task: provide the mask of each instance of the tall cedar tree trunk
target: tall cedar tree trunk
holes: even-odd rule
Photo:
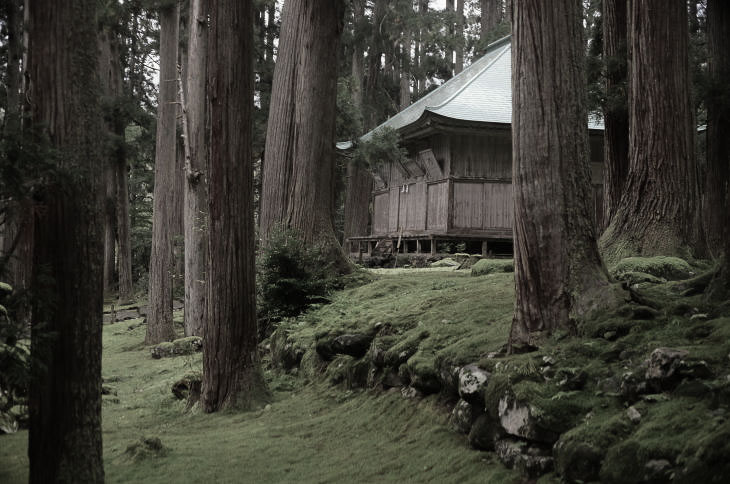
[[[253,10],[251,1],[213,0],[210,5],[210,30],[207,53],[207,77],[210,106],[211,130],[209,176],[209,217],[210,221],[208,298],[216,304],[208,304],[203,353],[202,405],[205,411],[210,412],[231,408],[249,409],[269,398],[257,353],[257,330],[255,300],[255,236],[253,212],[252,118],[253,98]]]
[[[127,304],[133,301],[133,289],[131,243],[131,234],[129,208],[128,165],[125,139],[126,119],[121,112],[117,112],[114,121],[114,131],[116,138],[115,152],[116,156],[117,206],[117,239],[118,295],[120,304]],[[117,37],[113,44],[112,69],[114,90],[120,98],[124,92],[123,69],[121,62],[120,41]]]
[[[707,161],[708,165],[707,194],[708,209],[706,213],[711,214],[708,220],[708,233],[712,249],[721,249],[725,256],[718,276],[713,282],[710,293],[714,299],[728,299],[730,295],[730,141],[728,137],[730,126],[730,88],[727,83],[727,77],[730,73],[730,57],[726,49],[730,41],[730,5],[724,0],[708,0],[707,6],[709,70],[710,88],[707,103],[708,118],[707,127]],[[722,233],[724,229],[724,243],[717,239]]]
[[[116,167],[116,154],[114,148],[114,119],[116,114],[113,109],[117,94],[114,87],[114,69],[112,48],[113,34],[108,27],[104,25],[98,33],[99,49],[100,78],[102,93],[104,98],[107,136],[105,155],[103,159],[105,195],[104,204],[104,248],[103,285],[105,295],[109,295],[114,290],[115,282],[115,274],[117,219],[117,196],[118,184],[116,178],[118,171]]]
[[[457,43],[456,47],[455,64],[455,74],[460,73],[464,67],[464,49],[465,45],[464,32],[465,19],[464,16],[464,0],[456,0],[456,13],[457,17],[456,28]]]
[[[619,205],[629,167],[629,118],[627,101],[627,0],[603,0],[603,54],[606,72],[606,99],[604,107],[604,121],[605,125],[604,138],[604,199],[603,204],[604,212],[603,223],[608,224],[615,213]]]
[[[481,14],[480,24],[481,26],[481,37],[484,38],[502,21],[502,0],[480,0]]]
[[[104,480],[101,426],[101,348],[103,242],[102,238],[103,156],[99,144],[102,120],[98,87],[98,72],[96,0],[61,2],[54,0],[37,0],[30,3],[30,23],[29,70],[32,122],[45,130],[49,142],[58,153],[54,160],[59,174],[37,195],[36,228],[33,323],[31,329],[32,374],[29,401],[30,425],[28,453],[31,483],[75,482],[100,483]]]
[[[344,3],[338,0],[315,2],[311,0],[291,0],[285,4],[280,43],[280,55],[275,70],[265,154],[262,202],[261,234],[265,242],[277,224],[292,229],[299,234],[305,243],[320,245],[339,272],[347,272],[352,269],[335,236],[333,224],[334,151],[337,63],[331,61],[337,57],[339,40],[343,25]]]
[[[156,142],[154,198],[153,213],[153,231],[149,273],[149,312],[145,344],[153,344],[173,340],[175,336],[172,313],[173,235],[175,215],[175,204],[174,195],[176,159],[176,130],[177,58],[179,23],[179,5],[176,1],[173,5],[160,9],[160,77],[158,101],[158,114]]]
[[[351,237],[368,235],[369,211],[370,196],[372,188],[372,177],[365,167],[357,166],[354,162],[348,161],[346,175],[347,181],[344,210],[344,239],[345,243]],[[352,91],[353,101],[359,113],[363,113],[364,109],[362,80],[364,73],[364,58],[361,46],[356,44],[353,49],[352,66]],[[355,27],[364,19],[365,11],[365,0],[359,0],[355,3],[354,18]]]
[[[605,260],[610,263],[632,255],[687,255],[687,249],[696,256],[703,256],[704,248],[697,182],[698,178],[694,149],[694,133],[688,58],[688,36],[686,3],[681,1],[644,0],[631,3],[630,18],[631,70],[629,94],[630,135],[629,144],[630,165],[621,201],[600,241]]]
[[[724,202],[730,194],[727,187],[730,182],[730,111],[730,89],[727,84],[730,77],[730,57],[727,52],[728,44],[730,40],[730,4],[726,1],[708,0],[707,10],[709,87],[707,102],[707,162],[705,212],[708,243],[713,255],[719,256],[725,248],[723,242],[727,242],[730,234],[723,236],[723,230],[729,229],[723,218],[728,214]],[[726,250],[726,261],[729,256]]]
[[[378,106],[377,94],[381,69],[381,62],[384,49],[384,36],[380,29],[381,22],[386,14],[387,9],[387,5],[384,0],[374,0],[372,33],[367,60],[367,69],[366,84],[364,89],[366,106],[363,118],[366,127],[373,127],[377,125],[380,115],[380,110]]]
[[[513,183],[515,206],[514,240],[516,301],[509,345],[514,352],[524,345],[535,346],[543,336],[559,328],[574,331],[582,318],[590,313],[598,301],[607,300],[605,293],[612,289],[598,252],[590,208],[590,181],[588,159],[587,113],[585,104],[584,49],[582,42],[582,8],[580,0],[557,0],[548,3],[541,0],[525,0],[515,3],[513,24],[512,71],[513,104]]]
[[[207,215],[206,171],[208,150],[206,131],[206,87],[207,15],[204,4],[206,0],[191,0],[188,48],[188,61],[186,78],[187,90],[185,107],[188,130],[189,159],[186,160],[184,193],[185,201],[184,214],[185,244],[185,306],[184,310],[185,334],[202,336],[207,312]]]
[[[294,155],[295,143],[295,121],[292,115],[295,103],[296,76],[299,48],[302,44],[301,31],[302,21],[299,17],[302,13],[298,0],[288,0],[284,5],[282,12],[282,26],[279,42],[279,46],[272,84],[272,95],[268,119],[262,178],[262,191],[260,201],[260,236],[262,241],[266,241],[277,226],[285,223],[288,206],[288,196],[292,189],[292,165],[290,161]]]

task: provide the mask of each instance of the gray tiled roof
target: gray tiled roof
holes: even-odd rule
[[[369,139],[375,131],[384,127],[400,129],[418,120],[426,111],[456,120],[491,123],[511,123],[512,102],[511,87],[511,46],[510,35],[491,44],[484,55],[451,79],[419,100],[395,115],[361,138],[363,140]],[[588,125],[589,129],[603,129],[602,119],[590,115]],[[347,149],[349,143],[338,143],[338,148]]]

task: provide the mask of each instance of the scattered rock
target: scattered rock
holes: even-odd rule
[[[202,350],[202,338],[198,336],[192,336],[178,339],[171,342],[167,342],[154,346],[151,350],[151,356],[155,359],[159,359],[165,357],[170,357],[184,355],[188,355]]]
[[[644,465],[644,473],[642,482],[652,484],[660,484],[668,482],[672,480],[672,465],[668,460],[662,459],[650,460]]]
[[[488,451],[495,451],[495,443],[498,439],[503,438],[505,434],[498,421],[487,414],[483,413],[478,415],[472,425],[468,435],[468,439],[471,446],[476,449]]]
[[[510,259],[481,259],[472,266],[471,271],[471,276],[481,276],[496,273],[514,272],[514,262]]]
[[[180,400],[187,399],[190,401],[200,396],[202,380],[201,375],[197,374],[188,374],[173,384],[171,390],[175,397]]]
[[[647,382],[653,387],[661,389],[667,389],[676,384],[679,376],[679,369],[681,365],[682,359],[688,355],[688,351],[669,348],[656,348],[651,354],[647,362],[647,369],[645,375]]]
[[[709,319],[709,315],[705,313],[697,313],[699,314],[695,314],[690,317],[690,321],[704,321]]]
[[[555,445],[553,449],[553,454],[555,458],[556,470],[563,478],[563,480],[571,483],[596,481],[598,479],[603,457],[603,452],[598,448],[588,443],[579,441],[561,439]]]
[[[116,316],[115,321],[123,321],[132,319],[136,319],[140,317],[140,315],[137,308],[129,308],[131,309],[119,310],[116,311]]]
[[[372,335],[360,334],[345,334],[337,337],[333,340],[331,347],[334,352],[338,354],[344,354],[359,358],[363,357],[367,352],[370,347],[373,337]]]
[[[164,447],[161,441],[158,437],[143,437],[138,441],[129,445],[125,451],[126,456],[135,461],[139,461],[151,458],[161,457],[167,454],[168,449]]]
[[[117,395],[117,390],[112,387],[108,385],[102,385],[102,387],[101,391],[102,395]]]
[[[530,404],[520,402],[509,392],[499,400],[498,409],[498,416],[503,429],[508,434],[530,440],[552,444],[557,441],[559,436],[557,433],[543,429],[539,425],[532,409]]]
[[[633,406],[631,406],[626,410],[626,414],[629,419],[632,423],[637,424],[641,421],[642,416],[640,412]]]
[[[406,387],[405,386],[401,388],[401,394],[403,398],[413,399],[418,398],[423,395],[415,388],[410,386]]]
[[[475,364],[470,364],[460,368],[458,375],[458,392],[460,397],[465,400],[470,401],[478,400],[482,398],[482,391],[486,388],[490,374],[486,371],[480,368]]]
[[[542,447],[512,438],[498,439],[494,446],[496,454],[506,467],[517,470],[527,477],[534,478],[538,477],[552,470],[553,466],[553,458],[550,454],[550,450]]]
[[[459,433],[468,434],[477,416],[479,415],[478,408],[464,400],[460,399],[456,404],[452,410],[449,421],[452,428]]]
[[[431,263],[431,267],[456,267],[460,265],[460,263],[450,258],[445,258],[438,261]]]

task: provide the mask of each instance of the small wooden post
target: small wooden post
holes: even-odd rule
[[[436,256],[436,247],[437,243],[436,239],[432,238],[431,239],[431,246],[430,248],[431,256]]]
[[[421,241],[422,240],[418,239],[416,241],[416,254],[421,254]]]
[[[482,257],[486,258],[488,255],[488,243],[485,239],[485,241],[482,241],[482,246],[481,251],[482,253]]]

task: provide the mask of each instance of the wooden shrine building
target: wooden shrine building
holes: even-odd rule
[[[438,242],[452,241],[465,244],[469,253],[511,252],[512,227],[513,223],[511,119],[512,102],[511,89],[511,44],[509,36],[490,45],[485,55],[444,84],[394,116],[360,139],[367,140],[379,129],[390,127],[397,130],[408,153],[408,160],[404,163],[380,163],[371,170],[375,181],[371,199],[371,223],[369,235],[349,238],[345,245],[353,253],[371,253],[377,243],[384,240],[401,241],[400,252],[436,253]],[[602,189],[603,127],[599,120],[591,119],[588,123],[595,211],[599,223],[602,212]],[[351,143],[338,143],[338,149],[349,149]]]

